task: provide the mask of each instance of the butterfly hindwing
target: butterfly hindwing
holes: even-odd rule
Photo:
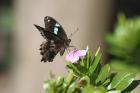
[[[52,62],[54,58],[57,54],[59,51],[56,47],[54,43],[55,42],[49,42],[51,41],[47,42],[48,41],[44,42],[39,46],[41,46],[40,50],[41,52],[39,53],[43,56],[42,57],[41,61],[48,62],[46,61],[51,62]]]

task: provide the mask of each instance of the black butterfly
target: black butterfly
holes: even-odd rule
[[[34,24],[36,28],[40,31],[42,36],[47,40],[39,46],[41,46],[40,51],[41,49],[40,55],[41,53],[42,57],[41,61],[48,62],[46,61],[51,62],[52,62],[54,58],[57,54],[59,51],[61,56],[64,54],[65,50],[66,49],[68,48],[71,41],[71,39],[68,39],[68,38],[62,26],[53,18],[49,16],[47,16],[44,18],[45,28],[39,26]]]

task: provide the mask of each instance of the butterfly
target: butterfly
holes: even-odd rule
[[[41,52],[40,53],[42,56],[41,63],[42,61],[47,62],[52,62],[55,57],[59,52],[61,56],[64,54],[65,50],[69,47],[71,40],[70,38],[69,40],[65,31],[61,25],[53,18],[49,16],[47,16],[44,18],[45,28],[42,27],[35,24],[34,25],[40,32],[41,34],[44,38],[45,39],[47,40],[40,45],[41,49],[40,47]]]

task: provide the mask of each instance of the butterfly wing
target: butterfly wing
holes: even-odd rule
[[[63,28],[60,24],[61,23],[59,23],[53,18],[49,16],[46,16],[44,19],[45,27],[46,31],[48,31],[54,33],[56,35],[58,35],[56,36],[60,38],[60,40],[55,40],[53,41],[60,43],[58,45],[60,48],[60,55],[62,56],[64,54],[65,50],[66,47],[67,49],[67,45],[68,47],[70,42]]]
[[[39,30],[41,34],[44,38],[44,39],[49,40],[61,40],[61,38],[60,38],[56,35],[50,32],[45,30],[44,28],[34,24],[35,27]]]
[[[63,40],[63,42],[67,41],[68,38],[62,26],[53,18],[49,16],[46,16],[44,19],[45,27],[46,31],[52,32],[53,33]]]
[[[57,54],[59,51],[59,50],[54,43],[55,42],[48,41],[50,42],[45,41],[47,42],[43,42],[40,46],[41,46],[40,50],[41,52],[40,53],[42,56],[41,63],[42,61],[47,62],[52,62],[54,58]]]
[[[70,38],[69,40],[62,26],[53,18],[49,16],[46,16],[44,19],[45,24],[45,28],[41,27],[37,25],[34,25],[40,32],[43,37],[47,40],[46,43],[41,44],[41,49],[40,47],[41,52],[40,53],[42,56],[42,60],[40,60],[45,62],[47,62],[45,61],[52,62],[54,58],[58,53],[59,51],[61,56],[64,54],[65,50],[69,45],[70,41]]]

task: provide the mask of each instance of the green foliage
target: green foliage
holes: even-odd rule
[[[121,90],[122,91],[126,88],[133,82],[135,75],[135,73],[127,72],[120,72],[115,76],[114,77],[112,81],[108,87],[108,89],[114,89]]]
[[[105,37],[105,41],[107,45],[107,49],[109,53],[112,57],[110,60],[111,65],[115,68],[119,70],[126,69],[130,70],[131,67],[131,70],[140,70],[139,66],[140,64],[140,17],[135,17],[131,19],[126,19],[124,15],[122,14],[121,13],[118,17],[118,20],[116,24],[113,32],[111,33],[106,33]],[[117,64],[115,63],[121,64],[118,66],[119,65],[114,65],[114,63]],[[121,66],[122,63],[123,66]]]
[[[124,89],[125,91],[127,87],[130,86],[134,79],[135,75],[135,73],[131,72],[124,72],[114,73],[110,73],[110,66],[107,64],[102,66],[100,62],[101,60],[101,56],[100,47],[95,54],[94,57],[92,54],[90,48],[86,54],[87,55],[79,59],[77,63],[73,63],[69,62],[66,63],[66,67],[67,69],[69,74],[67,76],[63,77],[59,77],[55,79],[52,79],[45,81],[44,85],[45,93],[121,93]],[[131,91],[130,89],[129,91]],[[128,92],[127,90],[126,92]]]
[[[110,68],[110,67],[107,63],[106,65],[102,67],[100,72],[95,82],[97,83],[95,84],[101,83],[99,82],[104,82],[107,78],[109,74]]]
[[[106,89],[105,91],[104,87],[94,87],[91,85],[87,85],[89,86],[85,86],[82,90],[82,93],[106,93]]]

